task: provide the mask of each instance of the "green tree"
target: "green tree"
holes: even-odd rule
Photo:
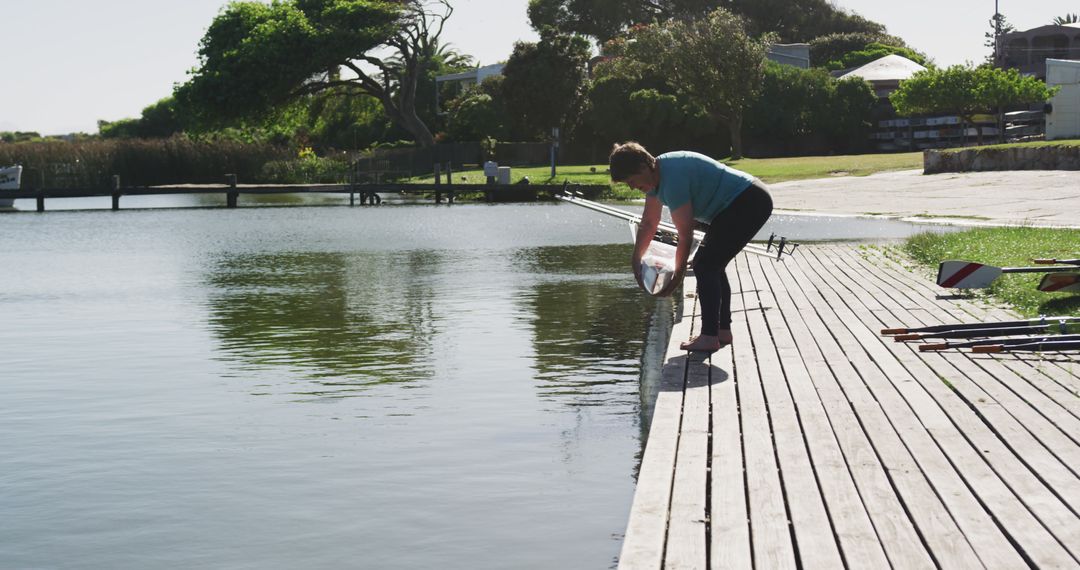
[[[448,103],[447,132],[452,139],[458,141],[473,141],[489,139],[505,140],[509,133],[506,119],[508,115],[501,92],[504,79],[502,75],[494,75],[486,78],[479,86],[469,89]]]
[[[891,94],[890,101],[898,114],[902,116],[955,113],[961,118],[961,128],[966,133],[967,125],[972,122],[974,114],[985,111],[986,107],[977,95],[976,75],[971,67],[955,65],[943,70],[930,69],[918,72],[908,79],[901,82],[899,88]],[[980,145],[981,143],[981,126],[977,131]]]
[[[1003,121],[1003,114],[1006,109],[1034,103],[1041,103],[1050,99],[1057,89],[1048,87],[1043,81],[1034,77],[1021,75],[1016,68],[1004,69],[982,66],[975,70],[976,96],[986,109],[991,109],[997,111],[998,121],[999,140],[1004,141],[1005,131]]]
[[[587,35],[603,43],[635,24],[647,24],[660,23],[675,19],[700,19],[719,7],[746,17],[748,30],[753,36],[773,32],[783,41],[806,41],[828,33],[862,32],[884,33],[884,26],[837,8],[827,0],[530,0],[529,15],[532,26],[540,32],[551,27],[562,33]]]
[[[268,5],[252,1],[232,2],[214,20],[199,45],[200,64],[188,82],[178,87],[175,95],[186,111],[196,116],[203,124],[217,125],[237,120],[264,117],[275,108],[300,97],[334,88],[377,98],[391,119],[411,134],[424,147],[435,145],[433,134],[417,113],[417,90],[424,53],[430,53],[453,9],[447,0],[283,0]],[[388,65],[389,57],[397,57],[401,65]],[[380,57],[380,49],[391,51],[391,56]]]
[[[761,94],[747,110],[745,126],[748,145],[767,154],[797,154],[835,152],[857,152],[865,149],[871,125],[871,119],[877,98],[869,84],[862,79],[852,78],[838,81],[821,68],[802,69],[768,62]]]
[[[1058,16],[1053,19],[1052,24],[1057,25],[1065,25],[1069,24],[1076,23],[1080,21],[1080,17],[1075,13],[1068,13],[1063,16]]]
[[[928,62],[923,55],[909,48],[883,44],[874,42],[869,44],[862,49],[849,52],[843,55],[838,59],[827,62],[824,67],[830,70],[837,70],[848,69],[861,66],[886,56],[896,54],[926,66]]]
[[[586,67],[589,57],[589,45],[583,37],[557,34],[547,34],[537,43],[518,42],[503,69],[502,93],[507,111],[515,120],[519,135],[531,138],[545,135],[552,127],[560,127],[568,136],[579,118],[588,83]]]
[[[987,67],[973,68],[967,66],[955,65],[943,70],[922,70],[901,84],[889,98],[898,114],[905,116],[928,114],[954,113],[960,116],[965,131],[975,114],[1013,106],[1047,101],[1054,93],[1041,80],[1022,76],[1015,69],[1005,70]],[[978,144],[982,144],[982,128],[977,125]]]
[[[167,97],[143,109],[139,119],[123,119],[111,122],[107,121],[98,121],[99,134],[104,138],[161,138],[171,136],[183,130],[176,108],[176,100],[172,97]]]
[[[654,59],[665,73],[669,84],[690,103],[701,108],[715,121],[729,127],[733,159],[741,158],[743,153],[741,135],[744,110],[757,96],[763,80],[766,48],[774,38],[769,35],[754,39],[746,33],[744,19],[721,8],[715,10],[702,19],[694,21],[674,20],[640,34],[633,49],[639,62]]]
[[[989,20],[990,30],[984,34],[985,41],[983,45],[991,50],[985,61],[987,63],[996,64],[1002,55],[999,52],[998,39],[1000,35],[1011,33],[1017,30],[1012,24],[1008,22],[1004,14],[997,13]]]

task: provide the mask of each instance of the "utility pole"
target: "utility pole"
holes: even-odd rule
[[[1001,19],[999,11],[999,0],[995,0],[994,29],[994,66],[1000,66],[1000,43],[1001,23]]]

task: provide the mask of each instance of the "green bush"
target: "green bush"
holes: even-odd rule
[[[837,80],[818,67],[806,70],[769,62],[767,66],[761,94],[746,112],[744,131],[748,152],[755,156],[769,156],[811,154],[858,153],[868,149],[872,115],[877,98],[869,84],[860,79]]]

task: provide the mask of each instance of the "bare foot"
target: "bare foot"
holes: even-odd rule
[[[714,352],[718,350],[722,347],[720,340],[717,336],[701,335],[686,342],[680,343],[680,348],[687,351],[710,352]]]
[[[681,349],[689,351],[714,352],[727,345],[731,344],[733,338],[730,330],[719,330],[717,336],[707,335],[700,335],[687,342],[683,342],[679,345]]]

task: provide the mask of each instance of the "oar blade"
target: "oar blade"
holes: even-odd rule
[[[1080,273],[1051,273],[1044,276],[1037,287],[1038,291],[1049,292],[1080,292]]]
[[[949,260],[940,263],[937,279],[937,284],[942,287],[949,288],[966,289],[983,288],[987,287],[1002,274],[1002,268],[964,261]]]

